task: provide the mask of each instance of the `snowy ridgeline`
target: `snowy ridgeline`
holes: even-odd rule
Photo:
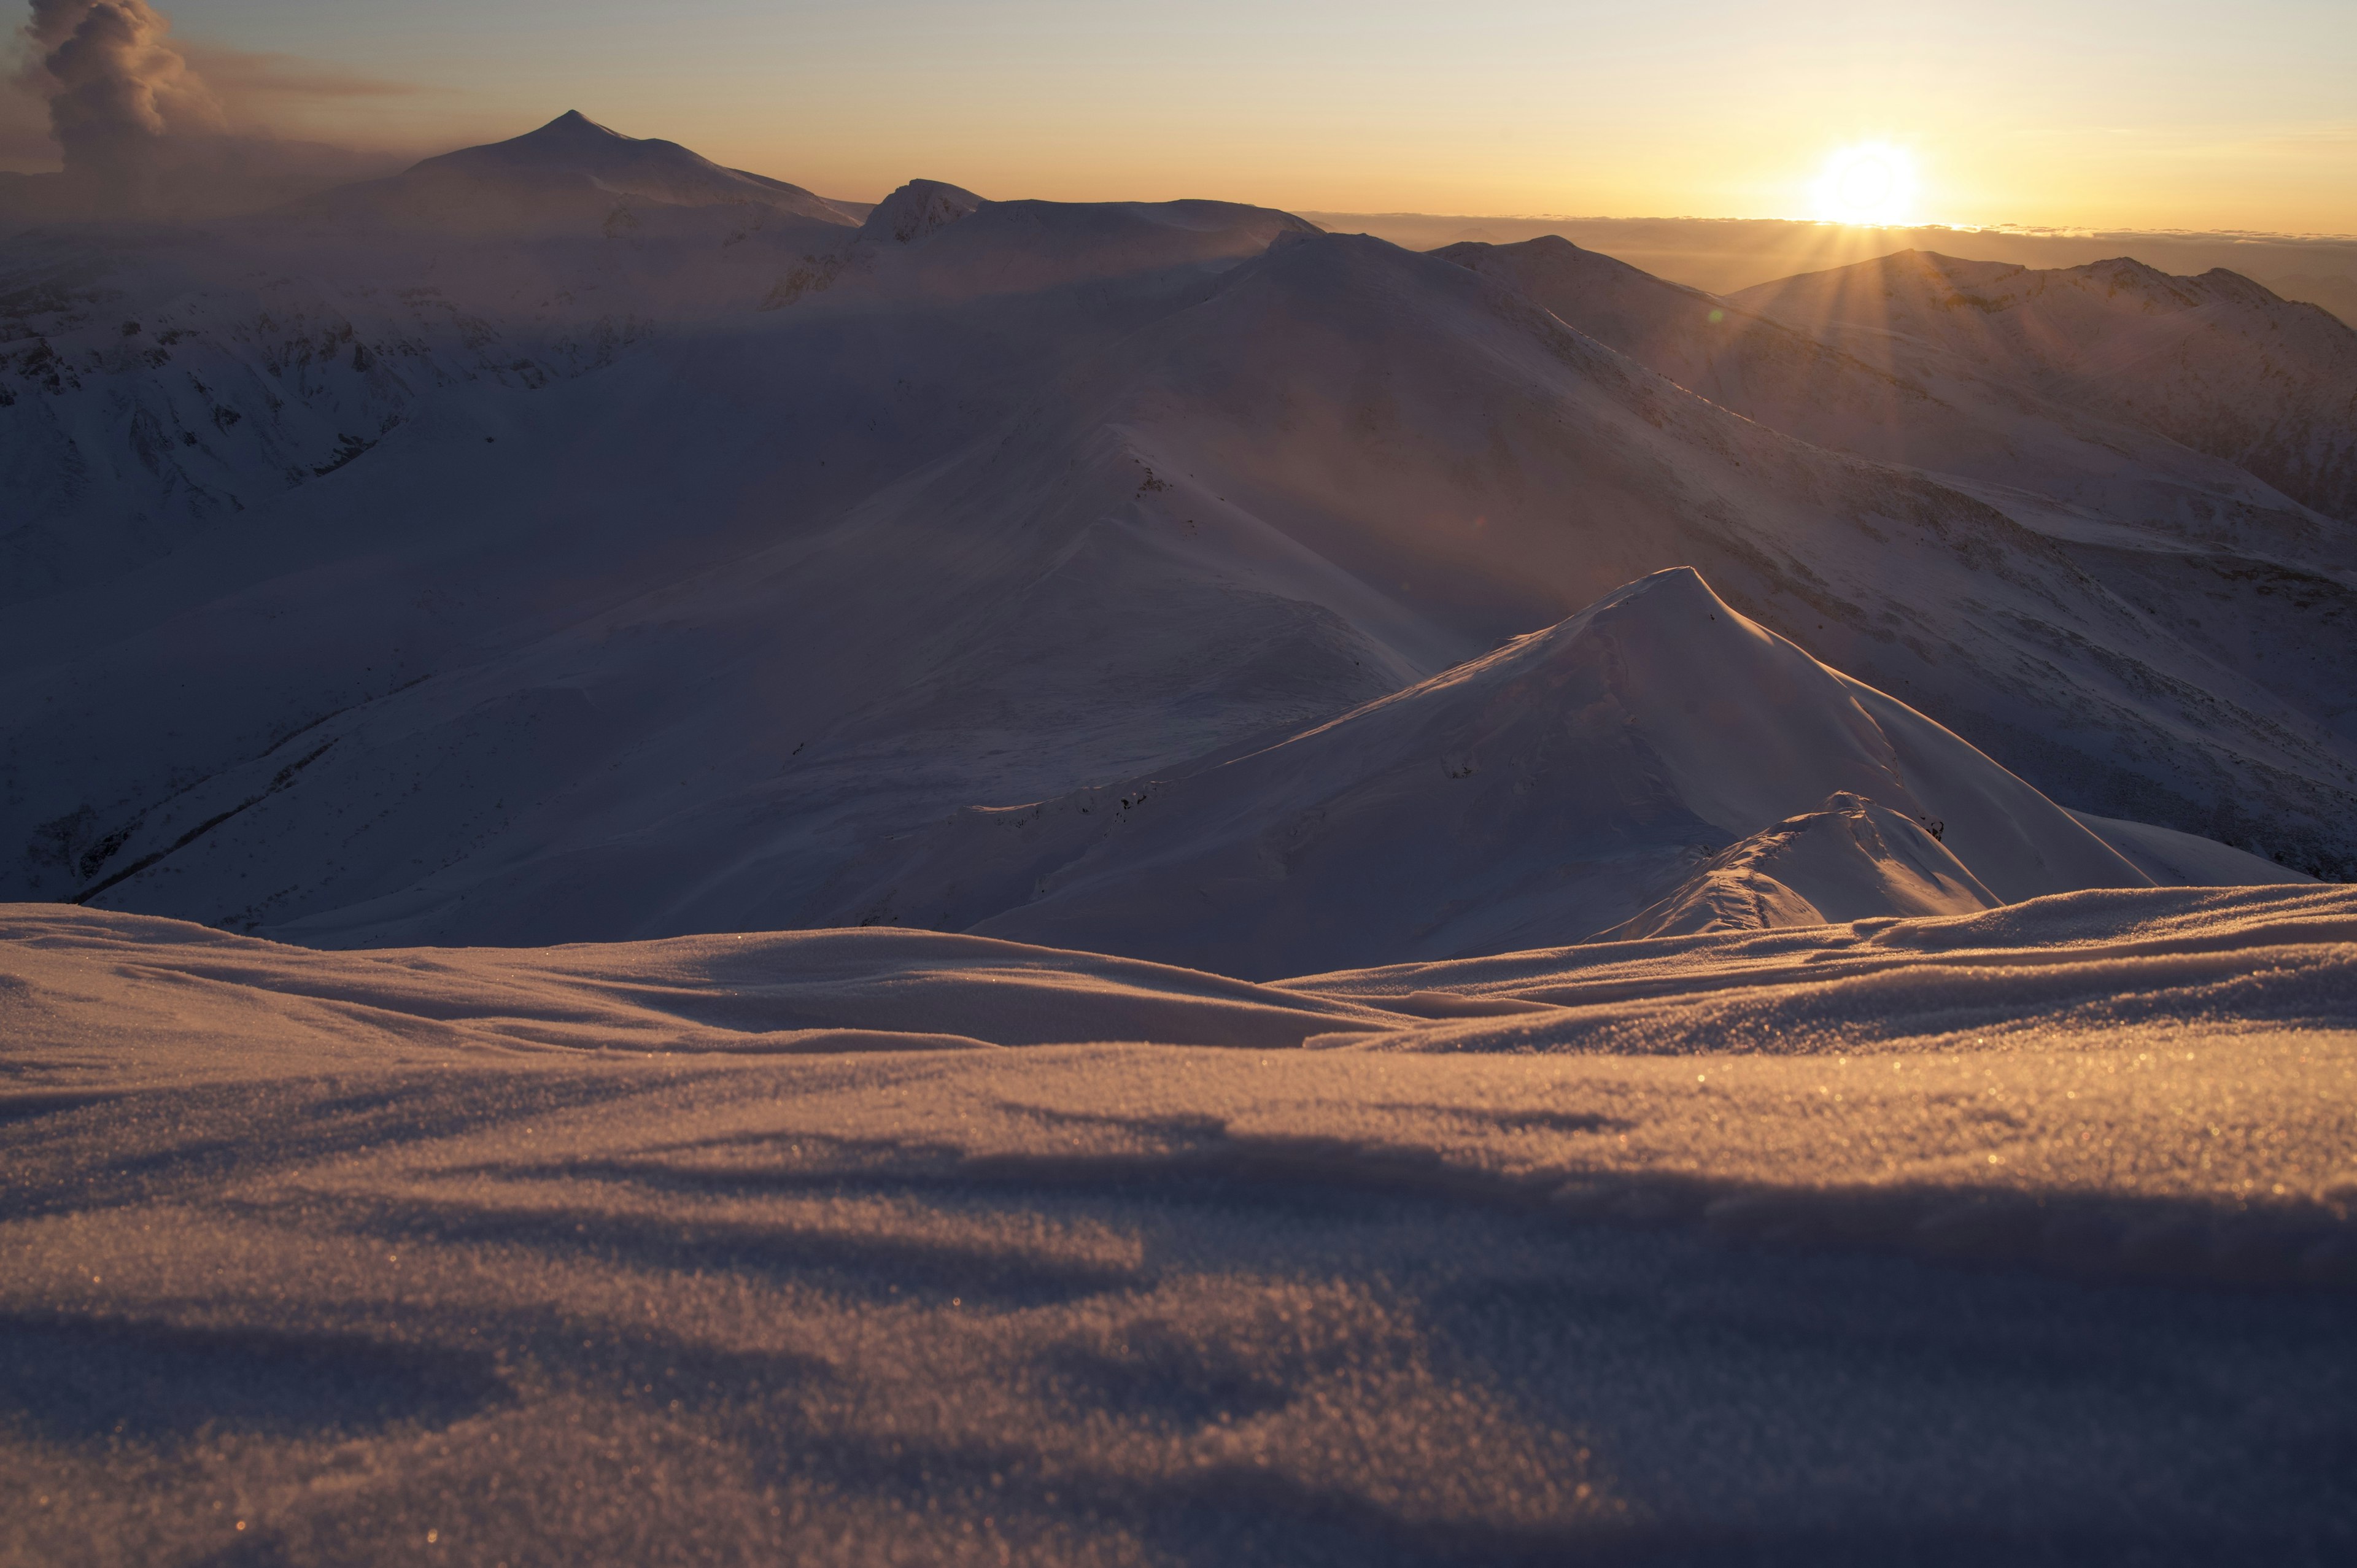
[[[2073,888],[2341,876],[2357,867],[2357,665],[2344,471],[2351,335],[2235,279],[2173,280],[2126,267],[2034,274],[1911,254],[1716,300],[1554,240],[1415,254],[1248,206],[997,201],[918,180],[870,210],[566,117],[530,135],[203,231],[32,231],[9,242],[10,358],[0,453],[13,497],[0,648],[0,894],[160,914],[326,946],[567,940],[869,922],[977,930],[1265,975],[1640,935],[1958,911]],[[2198,430],[2209,387],[2259,425]]]

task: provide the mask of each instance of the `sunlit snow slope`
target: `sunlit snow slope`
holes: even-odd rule
[[[1906,705],[1846,679],[1728,607],[1688,568],[1634,583],[1560,625],[1272,746],[1203,770],[1095,789],[1031,806],[973,811],[887,854],[892,869],[843,914],[1141,955],[1260,977],[1358,961],[1561,945],[1627,921],[1659,897],[1669,906],[1639,920],[1646,932],[1808,924],[1867,916],[1958,912],[2078,887],[2148,886],[2147,876],[2035,790]]]

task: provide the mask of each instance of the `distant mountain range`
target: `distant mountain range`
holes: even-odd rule
[[[1006,202],[920,180],[867,209],[565,116],[530,134],[248,218],[192,227],[30,231],[0,260],[0,898],[73,899],[326,945],[516,943],[857,922],[938,925],[1270,975],[1635,934],[1964,910],[2064,888],[2357,873],[2356,333],[2236,275],[2173,278],[2130,262],[2044,273],[1912,252],[1717,297],[1555,239],[1416,252],[1242,204]]]
[[[2298,500],[2343,521],[2357,520],[2357,335],[2321,307],[2287,301],[2224,268],[2178,279],[2126,257],[2056,272],[1906,252],[1843,269],[1759,285],[1730,296],[1731,302],[1819,337],[1859,357],[1894,366],[1937,349],[2008,383],[2032,388],[2060,405],[2093,411],[2240,466]]]
[[[1935,225],[1869,228],[1805,220],[1674,218],[1548,218],[1306,211],[1302,215],[1334,231],[1369,232],[1410,249],[1429,250],[1467,242],[1503,244],[1555,236],[1613,256],[1674,282],[1724,295],[1803,273],[1825,271],[1910,249],[2005,263],[2041,271],[2067,270],[2124,256],[2135,256],[2161,271],[2190,276],[2222,268],[2254,279],[2287,299],[2318,305],[2357,326],[2357,236],[2166,231],[2078,231],[1955,228]]]

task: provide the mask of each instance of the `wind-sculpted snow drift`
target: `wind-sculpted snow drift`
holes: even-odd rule
[[[11,1198],[0,1219],[0,1498],[34,1561],[393,1563],[425,1551],[511,1562],[1181,1562],[1760,1561],[2332,1561],[2350,1526],[2347,1292],[2357,1287],[2357,902],[2342,888],[2084,891],[1947,917],[1652,939],[1250,984],[1201,972],[971,937],[883,930],[733,934],[554,949],[314,952],[138,915],[0,906],[0,1134]]]

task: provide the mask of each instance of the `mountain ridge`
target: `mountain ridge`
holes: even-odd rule
[[[1570,944],[1622,925],[1713,855],[1830,798],[1906,821],[1953,871],[1954,897],[1935,907],[1915,894],[1922,874],[1887,851],[1860,869],[1849,915],[1950,912],[2090,886],[2148,886],[2150,879],[2045,799],[1921,714],[1835,673],[1731,609],[1688,567],[1627,584],[1566,620],[1251,754],[1177,778],[1144,777],[1025,806],[974,810],[888,853],[892,862],[831,923],[890,922],[1105,950],[1261,979],[1325,967],[1341,953],[1382,953],[1381,963]]]
[[[1740,290],[1730,302],[1863,349],[1883,336],[1914,338],[1993,369],[2033,378],[2051,394],[2075,398],[2194,448],[2237,463],[2291,497],[2344,522],[2357,521],[2357,332],[2316,306],[2285,300],[2249,279],[2220,268],[2195,279],[2177,278],[2127,257],[2044,272],[2008,263],[1966,263],[1934,252],[1901,252],[1885,258]]]
[[[1520,281],[1241,204],[1003,202],[920,181],[899,209],[823,224],[745,204],[637,204],[638,227],[609,228],[613,191],[548,234],[266,222],[140,263],[187,320],[94,283],[41,320],[61,387],[7,411],[109,451],[128,390],[164,435],[156,470],[124,459],[120,494],[168,494],[178,453],[219,453],[244,510],[167,537],[149,564],[92,564],[76,585],[34,590],[0,633],[10,721],[0,732],[6,892],[171,914],[323,945],[583,940],[863,918],[866,857],[969,807],[1054,800],[1124,779],[1191,778],[1435,675],[1654,571],[1697,568],[1732,609],[1923,715],[2072,808],[2201,832],[2327,873],[2353,861],[2348,650],[2309,632],[2338,613],[2330,521],[2277,499],[2154,519],[2116,498],[2198,489],[2205,457],[2073,500],[1846,453],[1762,423],[1585,330]],[[333,371],[383,390],[367,425],[322,421],[299,483],[279,487],[188,398],[200,343],[144,338],[263,316],[306,321],[302,357],[264,336],[239,340],[241,429],[335,409]],[[221,285],[264,245],[331,306],[310,317]],[[393,305],[430,261],[448,317],[410,358]],[[585,319],[614,324],[608,349],[526,375],[522,349]],[[1711,850],[1826,804],[1837,778],[1709,830]],[[1761,319],[1803,371],[1851,376],[1868,360]],[[102,531],[95,487],[59,491],[48,529]],[[1706,301],[1627,272],[1629,298]],[[48,434],[10,448],[48,461],[73,447]],[[1994,895],[2014,886],[1967,853]]]

